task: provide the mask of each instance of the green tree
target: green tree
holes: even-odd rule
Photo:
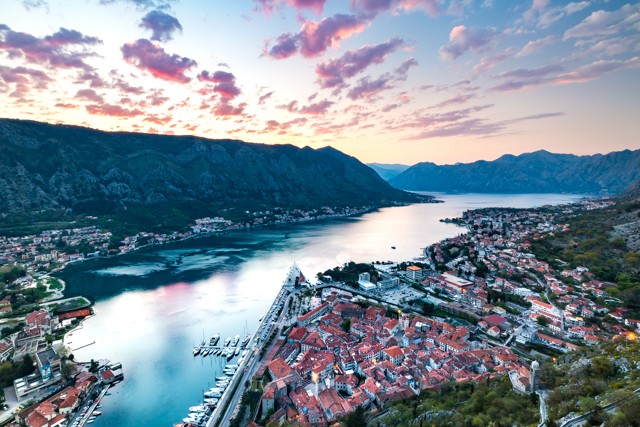
[[[548,320],[546,317],[542,316],[538,316],[536,319],[537,323],[541,326],[546,327],[548,324]]]

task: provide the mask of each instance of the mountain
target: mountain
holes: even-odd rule
[[[137,214],[154,215],[175,214],[186,221],[232,209],[255,212],[276,207],[310,209],[323,206],[338,207],[386,206],[396,203],[409,203],[429,200],[391,187],[372,170],[354,158],[328,147],[317,150],[286,145],[265,145],[232,140],[213,140],[190,136],[170,136],[117,132],[104,132],[75,126],[53,125],[30,121],[0,119],[0,222],[9,223],[38,216],[50,219],[65,215],[113,215],[130,221]]]
[[[410,166],[399,164],[391,164],[371,163],[366,164],[373,169],[386,181],[388,181],[408,169]]]
[[[612,194],[621,192],[634,182],[640,179],[640,150],[613,152],[605,155],[579,156],[567,154],[556,154],[543,150],[516,156],[505,155],[493,161],[479,161],[467,164],[445,165],[441,166],[428,162],[416,164],[388,182],[396,187],[407,190],[422,191],[500,193],[561,193]]]

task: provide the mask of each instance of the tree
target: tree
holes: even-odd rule
[[[347,319],[341,323],[341,326],[344,331],[348,333],[350,331],[351,321],[348,319]]]
[[[536,320],[539,325],[545,327],[548,325],[548,320],[546,317],[542,316],[538,316]]]
[[[64,378],[68,380],[74,377],[76,373],[76,365],[73,363],[68,362],[63,365],[61,370]]]

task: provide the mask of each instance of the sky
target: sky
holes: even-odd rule
[[[526,0],[69,0],[2,0],[0,19],[0,117],[80,125],[100,129],[238,139],[250,142],[317,147],[330,145],[365,162],[413,164],[426,161],[442,164],[494,159],[506,153],[517,154],[543,149],[560,153],[590,154],[640,148],[640,2],[607,0],[579,1]]]

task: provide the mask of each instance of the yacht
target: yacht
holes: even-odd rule
[[[208,411],[206,407],[201,405],[196,405],[198,406],[193,406],[189,408],[189,411],[195,413],[199,413]]]
[[[240,338],[240,336],[238,335],[236,335],[231,342],[231,346],[234,347],[238,345]]]
[[[242,342],[242,346],[245,347],[249,341],[251,337],[248,333],[244,338]]]
[[[225,339],[224,347],[225,345],[225,347],[228,346],[231,341],[231,337],[229,337]]]
[[[215,334],[210,340],[210,346],[215,346],[218,342],[220,338],[220,336],[219,334]]]
[[[98,411],[93,411],[92,414],[93,416],[97,416],[96,417],[101,415],[102,413]]]
[[[226,376],[218,376],[220,377],[216,377],[217,382],[218,381],[221,381],[228,380],[228,377]]]
[[[240,347],[236,347],[234,353],[235,356],[239,355],[240,351]]]
[[[206,397],[215,398],[219,398],[222,396],[222,392],[220,391],[207,391],[209,392],[205,392],[204,395]]]
[[[231,369],[235,370],[240,366],[237,364],[227,364],[225,367],[225,369]]]
[[[199,354],[201,350],[201,348],[199,347],[194,347],[193,352],[193,356],[195,356]]]

